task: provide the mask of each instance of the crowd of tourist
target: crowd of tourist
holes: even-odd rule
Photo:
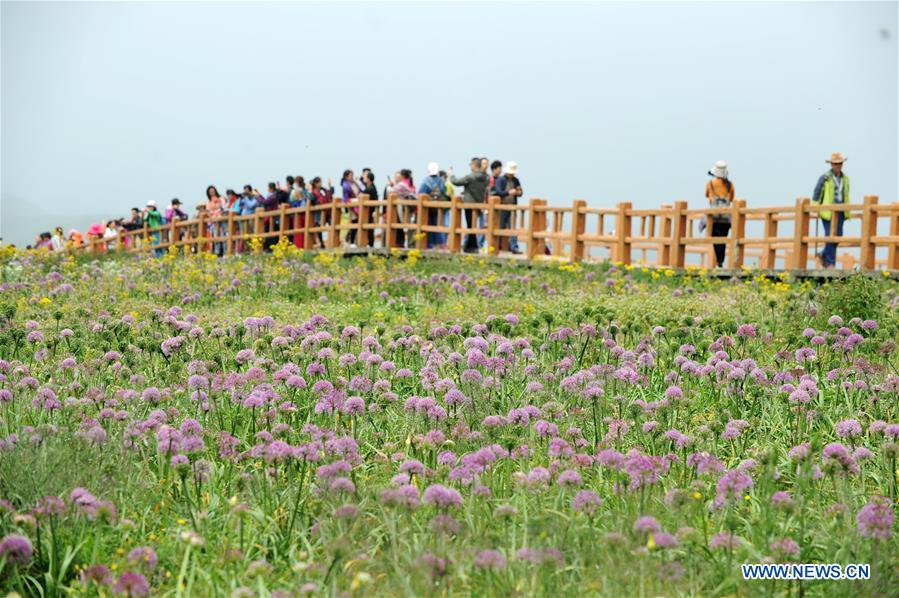
[[[463,203],[483,203],[490,196],[497,196],[503,204],[517,204],[523,193],[517,174],[519,166],[514,162],[489,161],[485,156],[471,159],[469,174],[457,177],[452,169],[442,170],[436,162],[428,163],[425,177],[416,186],[411,169],[402,169],[389,176],[380,190],[374,172],[369,168],[363,168],[358,178],[352,169],[345,170],[336,188],[331,177],[325,181],[317,176],[309,180],[300,175],[287,175],[283,181],[269,182],[264,193],[248,183],[239,191],[229,187],[222,196],[215,185],[207,186],[204,200],[196,204],[194,218],[204,211],[207,221],[231,213],[243,216],[255,214],[261,207],[264,216],[261,231],[253,230],[254,222],[245,218],[238,221],[240,239],[235,250],[241,252],[246,246],[242,237],[280,229],[279,216],[264,214],[279,211],[282,204],[292,208],[313,205],[348,204],[364,193],[370,200],[378,200],[393,194],[400,198],[415,198],[422,194],[436,201],[450,202],[460,190]],[[153,229],[177,220],[187,220],[191,218],[180,199],[174,198],[163,211],[152,198],[143,208],[132,207],[128,216],[94,223],[84,233],[73,228],[65,235],[62,227],[38,235],[33,247],[60,251],[93,243],[103,250],[115,248],[121,234],[145,228]],[[350,229],[343,240],[348,247],[384,245],[384,239],[377,238],[373,230],[363,239],[357,238],[357,229]],[[427,225],[448,227],[450,215],[448,210],[430,210]],[[469,227],[486,227],[483,210],[465,209],[464,213]],[[431,249],[447,249],[447,234],[427,233],[427,247]],[[472,235],[466,239],[465,252],[484,251],[484,235]],[[226,236],[225,222],[207,223],[209,238]],[[359,207],[349,205],[339,211],[340,217],[358,223]],[[315,227],[330,225],[331,210],[315,211]],[[416,213],[398,206],[398,217],[404,222],[414,224]],[[415,241],[400,229],[396,232],[400,246],[412,247]],[[146,243],[159,245],[162,237],[159,230],[150,230]],[[305,227],[305,214],[296,214],[290,228],[301,229]],[[325,248],[325,233],[316,232],[312,248]],[[500,228],[513,228],[510,212],[502,212]],[[224,255],[224,242],[212,242],[210,248],[215,254]],[[297,247],[304,248],[304,234],[293,234],[290,239]],[[265,238],[264,247],[268,250],[279,240],[271,235]],[[516,239],[512,237],[508,246],[511,252],[520,253]],[[386,216],[384,208],[373,211],[381,222]],[[130,243],[137,236],[123,235],[124,243]]]
[[[241,192],[228,188],[223,197],[214,185],[207,186],[205,199],[195,207],[214,219],[230,212],[243,216],[254,214],[261,208],[263,213],[277,212],[283,204],[293,208],[309,205],[330,205],[334,202],[349,204],[362,194],[375,201],[393,194],[401,198],[414,198],[423,193],[433,200],[450,202],[461,187],[463,204],[479,204],[496,195],[502,204],[516,205],[523,195],[516,162],[489,161],[487,157],[473,157],[469,165],[470,173],[457,177],[451,168],[444,172],[435,161],[427,164],[426,175],[416,187],[411,169],[401,169],[387,179],[382,191],[377,188],[375,173],[369,168],[363,168],[358,179],[352,169],[345,170],[336,189],[330,177],[325,185],[319,176],[308,181],[301,175],[288,175],[283,182],[269,182],[265,194],[251,185],[244,185]],[[190,219],[180,200],[176,198],[161,212],[153,199],[142,208],[131,208],[130,216],[92,224],[84,234],[72,228],[66,236],[61,228],[39,234],[34,247],[59,251],[93,242],[103,249],[114,248],[122,232],[158,227],[172,221]],[[708,173],[711,178],[704,189],[710,208],[717,210],[710,215],[712,237],[728,238],[731,227],[730,213],[722,210],[733,205],[735,191],[725,162],[719,160]],[[841,170],[846,159],[841,153],[833,153],[827,161],[831,168],[818,179],[811,201],[822,206],[849,203],[849,179]],[[246,219],[240,219],[236,252],[245,250],[244,237],[281,230],[279,216],[271,214],[262,218],[262,231],[252,229],[255,223]],[[825,236],[842,236],[847,212],[819,211]],[[358,228],[350,228],[343,240],[348,247],[385,245],[385,238],[378,239],[370,229],[363,239],[357,238]],[[213,240],[227,235],[224,222],[207,223],[211,250],[218,255],[225,254],[225,242]],[[816,257],[820,268],[834,268],[837,243],[829,241]],[[486,228],[484,210],[463,208],[467,229]],[[467,234],[462,248],[467,254],[485,251],[485,235]],[[428,226],[449,226],[450,210],[428,210]],[[428,232],[427,247],[431,249],[448,249],[446,233]],[[499,229],[515,229],[513,212],[504,210],[499,213]],[[337,213],[355,224],[359,217],[359,205],[347,205]],[[713,245],[717,268],[724,267],[726,246],[723,242]],[[314,212],[316,228],[330,224],[331,210]],[[415,213],[400,206],[397,211],[399,219],[410,224],[414,223]],[[396,243],[411,248],[415,241],[398,228]],[[291,230],[305,229],[305,214],[292,215]],[[325,248],[325,235],[318,231],[312,241],[313,247]],[[162,238],[158,230],[151,230],[147,241],[158,246]],[[520,254],[516,236],[509,236],[508,251]],[[291,240],[297,247],[304,248],[304,234],[293,234]],[[265,236],[264,247],[268,250],[278,242],[275,235]],[[386,211],[375,209],[375,216],[383,223]],[[126,243],[138,237],[122,236]],[[701,233],[706,223],[702,221],[699,228]]]

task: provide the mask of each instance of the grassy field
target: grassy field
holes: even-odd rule
[[[895,596],[899,581],[896,522],[899,439],[899,295],[895,277],[858,275],[822,286],[750,275],[740,280],[715,280],[699,269],[682,274],[637,266],[487,263],[476,257],[437,261],[408,256],[353,258],[304,255],[281,244],[274,252],[221,260],[209,255],[107,258],[94,261],[0,251],[0,588],[23,596],[110,595],[628,596]],[[740,563],[869,563],[872,578],[864,581],[743,581]]]

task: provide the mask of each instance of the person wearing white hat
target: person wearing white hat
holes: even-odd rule
[[[714,178],[707,183],[705,194],[711,208],[729,208],[734,200],[734,186],[730,180],[727,164],[723,161],[717,161],[708,174]],[[728,237],[731,227],[731,218],[729,213],[712,214],[712,224],[711,237]],[[713,245],[717,267],[722,268],[724,264],[726,245],[722,243]]]
[[[163,215],[158,211],[156,203],[154,200],[149,200],[144,211],[143,218],[145,224],[150,228],[158,227],[163,224]],[[150,232],[151,242],[152,245],[159,245],[161,242],[161,235],[159,231]],[[157,257],[162,256],[162,249],[155,250]]]
[[[518,165],[515,161],[509,161],[505,165],[502,175],[496,179],[494,189],[495,194],[500,198],[501,204],[506,205],[517,205],[519,199],[523,194],[520,183],[517,177]],[[511,229],[514,221],[514,212],[505,210],[500,212],[500,229]],[[514,254],[520,254],[521,252],[518,247],[517,237],[512,235],[509,239],[509,251]]]
[[[449,197],[446,191],[446,186],[444,180],[439,176],[440,170],[439,165],[435,162],[430,162],[427,166],[427,177],[423,179],[418,191],[421,194],[430,196],[430,201],[448,201]],[[427,232],[427,245],[429,249],[445,249],[447,240],[447,236],[445,233]],[[431,208],[428,212],[428,226],[435,226],[443,220],[437,209]]]
[[[812,203],[824,206],[828,205],[850,203],[850,186],[849,177],[842,172],[843,163],[848,159],[838,152],[834,152],[826,162],[831,165],[831,169],[819,177],[812,196]],[[835,236],[842,236],[844,221],[849,216],[847,212],[839,211],[835,212],[836,226],[833,226],[834,220],[834,211],[826,210],[818,213],[824,229],[825,236],[830,236],[833,229]],[[837,243],[828,242],[816,257],[823,268],[835,268]]]

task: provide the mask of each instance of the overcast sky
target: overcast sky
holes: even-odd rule
[[[897,200],[897,3],[369,3],[196,3],[2,3],[2,144],[0,224],[4,241],[22,244],[56,225],[82,228],[104,216],[117,217],[152,198],[162,205],[177,196],[193,207],[210,183],[222,190],[250,183],[259,187],[290,174],[339,178],[343,168],[373,167],[381,185],[387,174],[408,166],[420,178],[431,159],[464,173],[471,155],[518,161],[525,194],[563,205],[582,197],[592,206],[611,206],[624,199],[646,208],[682,198],[699,207],[709,167],[718,159],[728,160],[737,195],[753,205],[785,205],[810,194],[832,151],[846,153],[855,196],[878,194],[883,202]]]

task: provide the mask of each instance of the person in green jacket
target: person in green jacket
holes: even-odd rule
[[[834,152],[827,162],[831,165],[831,169],[819,177],[812,196],[813,203],[821,205],[846,204],[850,203],[850,184],[849,177],[842,172],[843,163],[847,160],[840,152]],[[823,210],[818,214],[823,224],[825,236],[830,236],[833,229],[833,236],[843,236],[843,226],[848,212]],[[837,243],[828,242],[816,257],[823,268],[831,268],[835,267]]]
[[[471,158],[470,165],[471,172],[463,177],[456,178],[451,168],[448,172],[451,184],[455,186],[464,186],[463,203],[484,203],[489,179],[482,167],[480,157]],[[463,250],[467,253],[477,253],[477,236],[473,234],[467,234]],[[466,227],[470,229],[476,226],[477,219],[476,210],[472,209],[465,209]]]
[[[164,223],[162,214],[158,211],[156,203],[154,200],[149,200],[143,214],[143,219],[149,229],[160,226]],[[150,232],[151,242],[152,245],[159,245],[161,242],[161,235],[159,231]],[[162,255],[162,249],[156,249],[155,252],[158,257]]]

